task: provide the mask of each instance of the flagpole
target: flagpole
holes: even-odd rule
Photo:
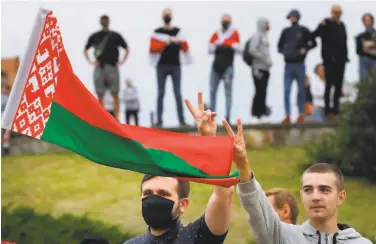
[[[21,63],[16,75],[15,80],[12,87],[8,102],[3,115],[2,116],[2,120],[1,127],[5,129],[10,130],[21,98],[24,91],[25,85],[27,81],[28,75],[32,65],[33,59],[39,43],[39,39],[42,33],[45,21],[47,14],[52,11],[42,8],[41,7],[38,11],[31,34],[29,40],[26,51],[21,60]]]

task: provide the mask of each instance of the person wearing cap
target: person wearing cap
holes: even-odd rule
[[[366,29],[365,31],[359,34],[356,38],[356,51],[359,57],[359,66],[360,78],[368,75],[371,71],[376,69],[376,30],[374,27],[374,19],[373,14],[367,13],[362,16],[362,21]]]
[[[312,34],[308,28],[299,24],[299,21],[301,16],[298,10],[292,9],[287,16],[291,23],[291,26],[283,29],[278,42],[278,52],[284,56],[285,65],[284,74],[284,94],[285,116],[283,123],[290,123],[291,110],[290,107],[290,97],[292,82],[296,79],[298,86],[298,95],[297,97],[299,114],[297,120],[298,123],[302,123],[304,120],[305,87],[306,70],[305,59],[308,51],[316,47],[317,43],[311,37]]]

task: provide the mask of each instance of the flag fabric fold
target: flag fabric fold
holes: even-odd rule
[[[149,57],[149,61],[151,65],[155,67],[158,63],[160,59],[161,55],[161,54],[166,46],[166,42],[171,36],[167,34],[154,32],[150,38]],[[186,38],[181,32],[181,30],[179,30],[178,34],[174,37],[176,40],[180,42],[181,48],[179,54],[179,59],[181,64],[184,65],[188,65],[192,63],[192,57],[189,48],[188,40]]]
[[[29,43],[28,49],[22,62],[11,93],[9,103],[4,113],[2,127],[19,133],[63,147],[99,164],[146,174],[174,177],[191,181],[228,187],[239,182],[237,172],[229,175],[232,161],[233,149],[233,139],[225,136],[207,137],[169,132],[155,129],[120,124],[113,118],[89,91],[75,74],[70,62],[64,46],[57,20],[51,11],[40,9]]]
[[[240,43],[240,38],[238,30],[234,28],[229,28],[227,31],[219,30],[213,33],[209,41],[209,52],[214,52],[216,47],[216,45],[222,45],[226,46],[231,47],[238,52],[240,52],[241,48]]]

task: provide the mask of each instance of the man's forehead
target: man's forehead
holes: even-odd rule
[[[231,16],[227,15],[224,15],[222,18],[222,20],[227,21],[231,21]]]
[[[313,186],[311,187],[320,186],[327,186],[334,187],[336,184],[336,176],[332,173],[305,173],[302,177],[302,186]]]
[[[154,177],[147,181],[143,183],[142,188],[143,190],[147,189],[154,190],[161,190],[176,191],[177,189],[178,181],[174,178],[168,177],[164,177],[156,176],[158,177]]]
[[[337,5],[333,5],[332,7],[332,11],[342,11],[342,10],[341,6]]]
[[[165,8],[167,9],[164,9],[162,13],[164,14],[162,15],[171,15],[172,14],[172,10],[169,8]]]

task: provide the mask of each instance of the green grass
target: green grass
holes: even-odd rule
[[[142,175],[135,173],[94,164],[74,154],[60,154],[54,155],[11,157],[2,159],[2,205],[13,208],[25,205],[32,208],[38,213],[50,213],[54,218],[66,214],[80,216],[87,214],[90,219],[103,221],[109,225],[116,225],[121,230],[132,235],[143,233],[146,227],[141,216],[140,191],[139,185]],[[249,151],[249,162],[263,188],[284,187],[290,190],[299,198],[299,185],[301,170],[301,163],[305,161],[305,155],[303,150],[298,148],[266,148]],[[370,185],[364,181],[346,179],[346,187],[349,198],[340,210],[340,221],[354,226],[357,230],[370,236],[375,236],[376,220],[376,186]],[[245,212],[240,206],[238,198],[235,194],[231,227],[226,243],[246,243],[248,239],[252,239],[250,228],[245,219]],[[191,221],[203,214],[213,186],[192,183],[191,203],[183,219],[184,223]],[[300,206],[301,213],[298,222],[303,222],[306,218],[301,204]]]
[[[90,220],[85,216],[78,217],[66,214],[57,218],[53,218],[48,214],[39,214],[29,207],[19,207],[11,211],[7,208],[3,206],[1,218],[2,220],[1,236],[1,240],[6,240],[14,242],[18,244],[35,244],[46,243],[50,244],[69,243],[79,243],[85,239],[98,239],[111,240],[110,244],[119,244],[124,243],[124,240],[131,237],[116,227],[111,227],[99,221]]]

